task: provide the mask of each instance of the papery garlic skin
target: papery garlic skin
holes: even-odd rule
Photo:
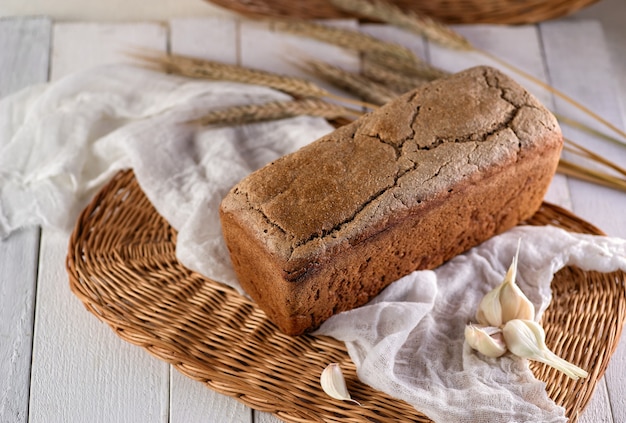
[[[347,389],[346,383],[341,369],[338,363],[330,363],[322,372],[320,378],[320,383],[324,392],[333,398],[344,401],[350,401],[360,405],[358,402],[352,399]]]
[[[516,283],[518,260],[521,240],[519,241],[516,253],[502,283],[484,296],[478,307],[476,317],[480,325],[500,327],[510,320],[519,319],[533,320],[535,316],[535,311],[533,303],[528,299]]]
[[[501,286],[500,295],[500,301],[502,312],[502,318],[503,324],[512,319],[535,320],[535,309],[533,303],[529,300],[516,283],[518,260],[520,248],[521,240],[518,244],[517,250],[510,267]]]
[[[507,348],[503,338],[501,328],[486,326],[478,326],[470,324],[465,327],[465,338],[469,346],[486,356],[494,358],[500,357],[506,353]]]
[[[503,336],[509,351],[520,357],[541,362],[555,368],[575,380],[587,377],[588,373],[584,370],[570,363],[554,354],[545,344],[545,333],[543,328],[536,322],[529,320],[514,319],[507,322],[502,330]]]
[[[500,327],[503,323],[502,318],[502,310],[500,300],[500,292],[503,285],[499,285],[485,295],[479,304],[476,316],[478,323],[484,326]]]

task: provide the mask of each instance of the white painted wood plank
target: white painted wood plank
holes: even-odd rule
[[[238,37],[239,21],[235,19],[212,17],[214,18],[186,18],[174,19],[169,22],[170,32],[170,49],[172,53],[186,55],[233,64],[238,64]]]
[[[34,313],[34,305],[39,243],[39,230],[34,228],[17,232],[4,241],[0,241],[0,404],[0,421],[27,422]]]
[[[601,28],[597,22],[558,22],[540,25],[551,81],[554,86],[615,124],[623,129],[623,113],[616,95],[616,81],[613,75]],[[570,184],[572,192],[576,191],[576,195],[572,195],[574,211],[581,217],[596,225],[609,234],[626,238],[626,221],[623,214],[626,204],[626,195],[622,192],[571,179]],[[564,134],[603,156],[612,160],[622,166],[626,166],[626,148],[610,143],[564,125]],[[580,120],[597,129],[607,132],[607,130],[589,117],[558,98],[556,104],[557,112]]]
[[[15,233],[4,240],[0,240],[0,421],[5,422],[22,423],[27,421],[31,362],[38,252],[39,248],[39,228],[28,228]],[[48,75],[48,64],[52,25],[50,20],[45,18],[16,19],[0,19],[0,98],[30,85],[47,81]]]
[[[616,81],[612,71],[601,28],[597,22],[554,22],[541,25],[541,32],[551,81],[554,86],[582,103],[619,127],[624,128],[623,112],[616,96]],[[582,218],[594,224],[612,236],[626,237],[626,219],[623,214],[626,209],[626,194],[580,181],[570,179],[570,184],[572,195],[573,211]],[[623,336],[619,346],[613,356],[605,376],[614,422],[626,422],[626,381],[623,376],[626,372],[626,341]],[[626,149],[592,137],[569,128],[564,128],[565,135],[574,137],[586,147],[626,167]],[[560,113],[568,114],[586,121],[595,127],[600,128],[597,124],[561,101],[557,101],[556,108]]]
[[[267,412],[255,412],[255,416],[254,423],[281,423],[282,421],[272,414]]]
[[[64,265],[67,245],[67,234],[43,228],[39,272],[31,390],[30,423],[95,422],[167,422],[168,388],[168,366],[150,355],[140,348],[123,341],[106,325],[87,312],[80,301],[70,293]]]
[[[114,24],[74,22],[70,23],[56,24],[54,28],[54,47],[52,53],[51,80],[55,80],[64,75],[98,65],[124,62],[133,63],[128,54],[140,49],[163,50],[167,37],[167,31],[164,25],[152,23],[134,23]],[[75,60],[65,60],[72,56]]]
[[[39,247],[39,231],[36,227],[16,232],[7,239],[0,242],[0,405],[0,421],[27,422],[34,311],[35,287],[38,251]]]
[[[171,381],[170,412],[169,423],[196,423],[219,422],[245,423],[258,422],[253,416],[254,411],[235,399],[212,391],[203,384],[179,373],[172,366]]]
[[[0,98],[32,84],[43,82],[48,80],[48,69],[49,49],[51,33],[51,20],[44,18],[16,18],[8,19],[0,19]]]
[[[577,421],[579,423],[614,423],[611,412],[611,408],[606,385],[604,378],[598,384],[595,392],[590,402]]]
[[[252,421],[253,411],[235,399],[227,396],[216,393],[201,383],[193,380],[172,369],[170,392],[170,423],[232,422],[241,423],[248,423]],[[238,47],[237,38],[238,23],[235,19],[217,18],[203,18],[201,19],[175,19],[170,22],[170,48],[172,53],[181,54],[233,64],[238,63]]]
[[[169,366],[153,357],[143,350],[118,338],[110,328],[85,310],[81,302],[70,292],[64,264],[67,246],[67,234],[44,228],[42,236],[38,284],[31,389],[30,422],[164,422],[168,421]],[[165,50],[168,32],[160,25],[137,24],[104,25],[67,23],[55,25],[52,64],[52,79],[57,79],[72,71],[103,63],[127,61],[123,51],[129,46]]]

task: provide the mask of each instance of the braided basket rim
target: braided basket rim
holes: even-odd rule
[[[448,24],[476,24],[480,23],[501,24],[525,24],[536,23],[569,15],[598,1],[597,0],[441,0],[417,1],[413,0],[389,0],[402,10],[421,13]],[[221,7],[244,15],[258,17],[274,17],[304,19],[326,19],[359,18],[359,16],[342,11],[333,5],[331,0],[309,0],[305,2],[297,2],[286,0],[205,0]]]

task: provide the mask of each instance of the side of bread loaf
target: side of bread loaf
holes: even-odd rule
[[[239,280],[243,288],[284,333],[295,335],[314,329],[332,315],[364,304],[391,282],[417,269],[432,269],[458,254],[532,216],[539,207],[556,169],[562,146],[562,137],[555,117],[531,95],[507,76],[491,67],[477,67],[431,83],[406,94],[381,108],[291,154],[277,160],[250,175],[233,188],[223,201],[220,209],[223,233]]]

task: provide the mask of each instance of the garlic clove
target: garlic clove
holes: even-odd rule
[[[361,404],[352,399],[347,389],[346,383],[341,369],[338,363],[331,363],[323,370],[320,377],[320,381],[322,388],[326,394],[335,399],[346,401],[350,401],[358,405]]]
[[[502,283],[484,296],[480,303],[476,314],[476,318],[481,325],[500,327],[508,321],[515,319],[521,319],[534,320],[535,314],[534,304],[528,299],[516,283],[518,259],[521,241],[520,239],[515,255]]]
[[[536,322],[529,320],[514,319],[506,323],[502,330],[502,333],[508,349],[514,354],[520,357],[541,362],[555,368],[575,380],[587,377],[588,373],[584,370],[570,363],[554,354],[545,344],[545,333],[543,328]]]
[[[517,319],[530,320],[534,320],[535,316],[535,309],[533,303],[529,300],[516,283],[517,269],[521,240],[520,238],[514,258],[502,284],[500,292],[500,302],[502,313],[502,322],[505,323],[510,320]]]
[[[484,326],[489,326],[498,327],[502,325],[502,310],[500,302],[500,293],[502,286],[500,285],[485,295],[479,304],[476,315],[477,322]]]
[[[498,327],[482,326],[478,326],[470,324],[465,327],[465,338],[469,346],[486,356],[496,358],[501,356],[506,353],[507,348],[502,335],[502,331]]]

